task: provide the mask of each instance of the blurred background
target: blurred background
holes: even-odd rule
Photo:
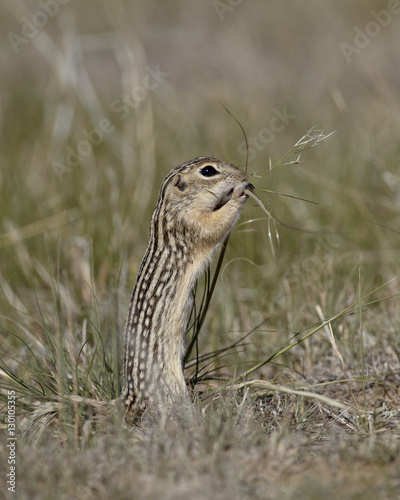
[[[43,321],[56,329],[55,318],[83,341],[97,328],[107,340],[122,330],[132,287],[147,244],[149,221],[163,177],[175,166],[194,157],[211,155],[243,167],[246,159],[243,133],[221,103],[241,122],[249,140],[249,176],[263,202],[279,220],[302,231],[267,222],[265,214],[250,200],[231,238],[224,269],[201,341],[203,350],[229,344],[262,322],[245,352],[238,352],[236,361],[245,363],[267,356],[292,335],[319,320],[314,306],[319,305],[326,317],[334,314],[399,273],[400,105],[400,3],[395,1],[353,0],[292,2],[284,0],[187,2],[175,0],[159,2],[44,0],[1,2],[0,78],[0,310],[4,342],[13,343],[6,330],[22,332],[29,343],[43,336]],[[383,302],[365,311],[364,320],[372,346],[398,345],[395,304]],[[325,353],[320,337],[293,349],[285,363],[307,376]],[[337,134],[301,155],[280,163],[280,159],[311,129]],[[351,316],[340,323],[337,336],[345,356],[358,351],[357,328],[361,318]],[[384,292],[399,293],[396,280]],[[274,376],[273,366],[264,376]]]

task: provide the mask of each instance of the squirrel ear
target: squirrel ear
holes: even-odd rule
[[[186,187],[187,187],[187,183],[180,174],[177,174],[174,179],[173,182],[173,186],[177,188],[178,190],[182,192],[185,191]]]

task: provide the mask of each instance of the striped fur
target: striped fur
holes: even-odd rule
[[[201,157],[176,167],[165,178],[162,184],[158,201],[151,219],[149,244],[139,270],[131,298],[124,339],[124,374],[122,396],[127,412],[133,412],[150,403],[172,406],[189,398],[183,374],[182,359],[184,352],[184,338],[191,301],[193,287],[200,273],[208,263],[215,248],[227,235],[234,225],[247,198],[244,194],[247,176],[243,171],[231,165],[212,158]],[[213,166],[217,173],[209,177],[202,174],[205,166]]]

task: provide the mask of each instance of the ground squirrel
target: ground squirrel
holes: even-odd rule
[[[171,406],[189,398],[183,374],[182,360],[184,352],[184,338],[192,297],[192,289],[200,273],[209,262],[213,251],[228,235],[238,218],[247,197],[245,190],[251,186],[247,181],[247,173],[231,164],[212,158],[200,157],[174,168],[165,178],[162,184],[158,201],[151,219],[149,243],[138,274],[131,298],[124,339],[124,371],[122,397],[127,413],[132,412],[147,402]]]

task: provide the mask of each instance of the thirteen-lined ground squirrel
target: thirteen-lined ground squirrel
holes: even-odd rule
[[[244,190],[249,186],[246,173],[235,166],[213,158],[200,157],[176,167],[167,175],[162,184],[158,201],[151,219],[149,243],[139,271],[132,295],[125,333],[124,374],[122,396],[127,413],[133,411],[145,401],[169,406],[189,398],[183,374],[182,359],[184,352],[184,337],[192,296],[192,289],[199,275],[209,261],[215,248],[227,236],[237,220],[247,197]]]

